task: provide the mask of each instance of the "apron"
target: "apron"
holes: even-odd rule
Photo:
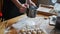
[[[3,3],[4,1],[3,5],[2,14],[3,12],[3,17],[5,20],[10,19],[17,16],[21,15],[20,11],[19,10],[14,3],[10,0],[4,0]],[[26,1],[27,0],[19,0],[23,5]]]

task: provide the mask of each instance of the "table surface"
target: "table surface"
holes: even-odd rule
[[[14,18],[7,20],[6,19],[7,23],[7,27],[10,26],[15,23],[20,19],[25,16],[27,15],[25,13],[24,15],[18,16]],[[46,31],[50,34],[57,34],[59,32],[56,30],[54,30],[54,26],[52,26],[48,25],[46,29]],[[15,31],[14,33],[18,34],[16,32],[15,29],[11,29],[10,31],[12,32]],[[47,18],[50,16],[39,15],[41,14],[37,15],[38,16],[45,16],[43,17]],[[1,28],[0,31],[2,31]],[[11,33],[11,34],[12,34],[13,33]]]
[[[3,33],[5,29],[5,27],[11,26],[11,25],[15,23],[20,19],[25,16],[27,15],[25,13],[24,15],[18,16],[14,18],[7,20],[6,19],[7,23],[8,24],[1,24],[5,22],[5,21],[0,23],[0,30],[0,34],[4,34]],[[54,30],[54,26],[52,26],[48,25],[46,29],[47,33],[52,34],[58,34],[59,31]],[[10,34],[17,34],[16,30],[13,28],[12,28],[9,33]],[[46,18],[50,17],[48,16],[39,14],[36,16],[44,16]],[[4,27],[1,28],[2,25]]]

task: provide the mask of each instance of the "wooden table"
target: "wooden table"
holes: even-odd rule
[[[26,16],[26,14],[23,15],[19,16],[18,16],[14,18],[7,20],[6,19],[7,22],[8,27],[9,26],[13,24],[19,20],[20,19]],[[49,16],[46,16],[41,14],[37,14],[37,16],[44,16],[45,18],[49,18]]]
[[[19,19],[21,19],[22,17],[26,16],[26,14],[20,16],[17,16],[18,17],[12,18],[12,19],[6,20],[7,21],[7,24],[3,24],[2,26],[4,27],[2,29],[0,28],[0,34],[3,34],[3,31],[4,31],[5,27],[7,25],[7,27],[11,26],[12,24],[16,23]],[[53,30],[54,29],[54,26],[51,26],[49,25],[47,27],[46,30],[49,34],[57,34],[56,32],[58,31]],[[46,13],[44,13],[42,14],[42,12],[38,12],[37,16],[44,16],[45,18],[48,18],[51,14],[45,15]],[[10,29],[10,31],[9,34],[17,34],[17,31],[14,28]],[[44,6],[45,8],[46,6]],[[49,6],[48,8],[50,8]],[[4,21],[5,22],[5,21]],[[3,23],[3,22],[2,22]],[[1,23],[0,24],[1,24]],[[1,25],[0,25],[1,26]]]
[[[10,26],[15,23],[20,19],[25,16],[27,15],[25,13],[24,15],[18,16],[14,18],[7,20],[6,19],[7,23],[7,27]],[[50,34],[50,32],[53,33],[51,32],[54,27],[55,26],[52,26],[48,25],[46,29],[46,31]],[[39,14],[36,16],[45,16],[43,17],[48,18],[50,16],[46,16]],[[16,32],[13,32],[17,34],[15,29],[12,29],[10,30],[11,32],[15,31]],[[1,28],[0,30],[1,32]],[[5,23],[5,25],[6,25],[6,24]],[[11,34],[11,33],[10,32],[10,34]],[[13,33],[12,32],[12,34],[13,34]]]

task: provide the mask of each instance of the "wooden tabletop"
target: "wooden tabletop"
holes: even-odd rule
[[[21,15],[11,19],[7,20],[6,19],[7,22],[8,27],[9,26],[13,24],[19,20],[20,19],[26,16],[26,14],[22,15]],[[36,16],[45,16],[43,17],[48,18],[50,16],[47,16],[39,14]]]
[[[10,26],[15,23],[20,19],[24,17],[25,16],[27,15],[25,13],[24,15],[18,16],[14,18],[7,20],[6,19],[7,23],[8,24],[4,24],[7,25],[7,27]],[[54,29],[54,26],[52,26],[48,25],[46,29],[47,33],[52,34],[56,34],[56,31],[52,29]],[[36,16],[45,16],[43,17],[48,18],[50,16],[46,16],[39,14]],[[12,32],[15,31],[14,33],[16,33],[16,32],[15,29],[11,30],[13,29],[9,30]],[[0,31],[2,31],[1,28]],[[11,34],[13,33],[9,33]],[[3,23],[3,22],[2,21],[2,23]]]

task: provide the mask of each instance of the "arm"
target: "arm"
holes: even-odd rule
[[[29,0],[29,3],[34,6],[36,6],[34,2],[31,1],[33,0]]]
[[[22,4],[17,0],[10,0],[20,9],[22,6]]]
[[[19,9],[20,13],[24,13],[25,9],[26,11],[26,6],[25,6],[22,4],[17,0],[11,0],[17,7]]]

